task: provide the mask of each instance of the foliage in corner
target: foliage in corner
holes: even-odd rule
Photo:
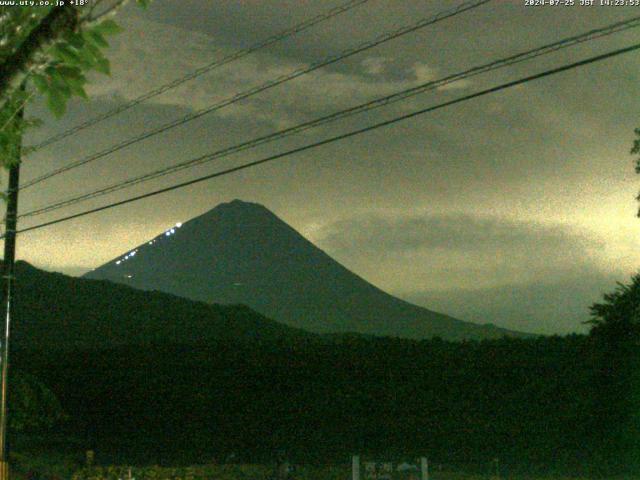
[[[634,132],[637,138],[634,141],[633,146],[630,152],[633,155],[640,155],[640,128],[635,128]],[[640,156],[636,159],[635,168],[635,172],[640,175]],[[640,201],[640,194],[637,195],[636,200]],[[637,216],[640,217],[640,208],[637,213]]]
[[[88,98],[85,88],[88,81],[87,75],[91,70],[110,76],[110,63],[104,52],[109,46],[107,38],[120,32],[122,28],[110,17],[127,2],[121,0],[109,3],[102,0],[95,0],[84,8],[70,5],[55,7],[0,7],[0,160],[5,169],[19,161],[20,139],[25,130],[37,124],[34,120],[22,117],[19,113],[26,104],[39,95],[45,97],[48,108],[58,118],[64,115],[69,99],[73,96]],[[146,8],[151,0],[135,0],[140,7]]]
[[[633,276],[630,284],[626,285],[619,283],[617,289],[613,292],[604,295],[604,301],[591,306],[591,311],[592,319],[586,323],[593,325],[594,332],[607,329],[637,339],[640,334],[640,274]]]

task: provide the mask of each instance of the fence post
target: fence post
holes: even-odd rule
[[[429,480],[429,476],[428,461],[427,457],[421,457],[420,460],[421,480]]]
[[[359,455],[356,455],[352,456],[352,480],[360,480],[360,459]]]

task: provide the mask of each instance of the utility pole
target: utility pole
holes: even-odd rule
[[[7,444],[8,412],[7,407],[8,385],[8,364],[10,331],[13,303],[14,272],[16,240],[19,180],[21,149],[21,145],[17,145],[17,158],[13,161],[9,170],[9,179],[6,199],[7,203],[5,223],[4,252],[3,272],[4,284],[5,315],[4,336],[0,339],[1,359],[0,398],[0,480],[9,480],[8,448]],[[24,106],[22,106],[16,116],[16,121],[21,121],[24,114]]]

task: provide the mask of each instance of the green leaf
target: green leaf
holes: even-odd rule
[[[45,76],[38,74],[33,74],[31,77],[34,84],[40,93],[45,94],[48,92],[49,88],[49,84]]]
[[[109,45],[103,35],[94,28],[94,29],[87,31],[87,36],[93,44],[100,48],[107,48]]]
[[[102,22],[93,28],[94,30],[104,36],[114,35],[119,33],[124,30],[113,20],[109,19]]]
[[[65,63],[74,64],[78,64],[80,61],[80,57],[78,53],[67,43],[59,42],[51,48],[50,52],[53,57],[58,60]]]
[[[80,49],[84,46],[85,42],[84,38],[83,37],[80,33],[76,32],[69,32],[63,36],[64,40],[70,44],[72,46],[78,49]]]
[[[90,42],[87,42],[81,52],[80,51],[81,55],[87,62],[91,63],[91,69],[99,59],[104,58],[104,56],[101,51],[99,47],[94,44]]]
[[[88,96],[86,92],[83,87],[83,86],[76,84],[75,84],[70,85],[70,86],[72,93],[86,100],[88,99]]]
[[[150,2],[150,0],[136,0],[137,4],[142,8],[146,8],[145,9],[149,6]]]
[[[6,150],[10,144],[10,136],[7,132],[1,131],[0,132],[0,150]]]
[[[72,93],[81,97],[88,100],[88,95],[84,89],[84,85],[86,82],[86,78],[82,77],[83,78],[65,78],[70,89]]]
[[[57,66],[57,72],[62,75],[65,80],[73,79],[77,79],[84,78],[81,71],[78,67],[65,65]]]
[[[87,80],[78,67],[72,67],[64,65],[59,65],[51,75],[54,88],[59,89],[60,93],[67,98],[74,94],[86,99],[88,98],[84,86]]]
[[[65,98],[66,101],[71,95],[71,90],[68,84],[63,76],[55,69],[51,76],[51,83],[50,94],[55,91]]]
[[[48,105],[50,109],[55,116],[59,118],[65,113],[66,109],[66,99],[62,93],[57,89],[51,89],[49,93],[48,100]]]
[[[88,48],[88,43],[83,48],[79,50],[79,54],[80,58],[79,62],[79,66],[85,70],[93,69],[96,63],[96,59],[92,52],[90,48]]]
[[[56,73],[56,66],[54,65],[50,65],[45,68],[45,73],[50,77]]]

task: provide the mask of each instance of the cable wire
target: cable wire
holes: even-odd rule
[[[523,52],[432,81],[376,99],[309,121],[208,154],[138,176],[86,193],[69,197],[22,214],[19,218],[39,215],[118,191],[157,178],[218,159],[268,143],[351,116],[395,103],[425,92],[487,72],[506,67],[582,43],[640,26],[640,15],[632,18],[615,23]]]
[[[443,108],[509,88],[610,58],[626,53],[640,49],[640,42],[628,47],[622,48],[576,62],[528,76],[433,106],[422,109],[362,128],[306,145],[264,158],[176,184],[143,194],[71,215],[18,230],[17,233],[23,233],[43,228],[144,199],[192,185],[211,179],[223,176],[253,167],[328,144],[332,143],[387,126]]]
[[[415,23],[381,35],[370,41],[365,42],[355,47],[350,48],[338,54],[298,69],[243,92],[238,93],[220,102],[187,115],[180,119],[176,120],[138,136],[131,138],[97,153],[73,162],[38,177],[22,185],[20,189],[25,189],[48,179],[104,157],[132,145],[179,126],[247,98],[277,86],[318,69],[334,63],[404,35],[478,7],[492,0],[475,0],[470,2],[465,2],[452,9],[441,12],[431,17],[423,19]]]
[[[213,70],[249,55],[259,50],[270,46],[287,38],[302,32],[314,26],[337,16],[365,3],[371,0],[352,0],[342,5],[338,6],[267,38],[247,48],[239,50],[190,72],[170,82],[147,92],[140,96],[58,134],[48,138],[32,147],[32,151],[36,151],[53,144],[78,132],[123,112],[135,106]]]

